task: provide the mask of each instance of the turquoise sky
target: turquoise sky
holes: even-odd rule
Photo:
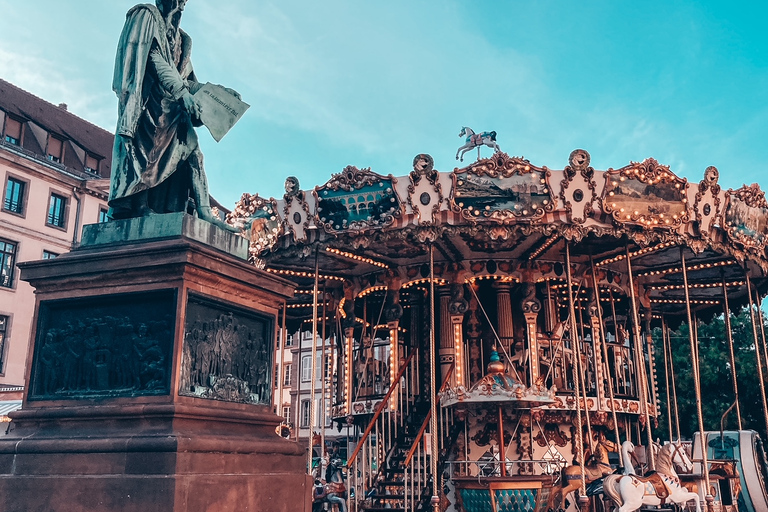
[[[768,189],[768,143],[768,46],[764,28],[768,3],[699,2],[451,1],[324,1],[190,0],[181,25],[194,39],[193,61],[199,78],[238,89],[252,108],[221,144],[200,131],[212,193],[229,207],[245,192],[281,197],[285,176],[296,175],[305,189],[321,184],[348,164],[369,168],[381,174],[407,175],[415,153],[430,152],[439,171],[453,171],[460,127],[466,124],[477,131],[496,130],[503,151],[560,170],[575,147],[589,150],[594,168],[603,169],[653,157],[696,183],[708,165],[718,166],[725,188],[756,182]],[[116,120],[116,99],[110,88],[116,42],[131,0],[0,0],[0,77],[54,103],[67,102],[71,111],[111,131]]]

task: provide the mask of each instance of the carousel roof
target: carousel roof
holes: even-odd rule
[[[686,312],[681,256],[685,255],[691,306],[703,316],[722,312],[723,287],[727,287],[731,308],[747,303],[746,270],[761,294],[768,288],[768,204],[758,184],[727,191],[718,186],[718,169],[708,167],[701,182],[692,184],[652,158],[604,171],[592,169],[587,151],[574,150],[564,170],[552,170],[500,152],[452,172],[437,172],[429,155],[417,155],[410,175],[397,177],[349,166],[324,184],[303,192],[295,178],[286,180],[286,193],[282,199],[267,199],[246,193],[228,217],[228,222],[247,228],[253,259],[271,271],[294,280],[308,290],[314,275],[314,252],[318,251],[320,275],[331,289],[344,283],[358,294],[383,292],[395,277],[405,295],[428,279],[428,241],[436,248],[435,276],[438,284],[492,280],[545,283],[557,293],[565,294],[564,244],[570,244],[577,301],[584,304],[594,299],[587,283],[594,262],[601,301],[628,300],[621,290],[628,290],[628,256],[637,282],[639,302],[656,317],[683,318]],[[297,296],[295,312],[311,306],[308,297]]]

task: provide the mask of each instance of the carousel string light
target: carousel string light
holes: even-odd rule
[[[725,260],[706,263],[701,263],[685,267],[687,271],[693,271],[712,268],[718,268],[737,264],[736,260]],[[665,275],[673,273],[678,273],[682,272],[682,268],[680,267],[667,268],[669,269],[648,271],[636,274],[639,277],[643,277],[659,275]]]
[[[548,239],[537,249],[529,256],[528,260],[534,260],[554,244],[560,237],[560,235],[554,235]]]
[[[489,275],[485,275],[481,275],[475,276],[465,279],[465,284],[472,284],[478,281],[491,280],[498,280],[502,282],[517,283],[521,281],[513,276]]]
[[[315,276],[314,272],[301,271],[297,271],[286,269],[281,269],[267,268],[266,271],[272,273],[294,277],[314,278]],[[343,281],[346,279],[338,276],[319,274],[318,278],[329,280]]]
[[[358,294],[358,298],[362,298],[373,293],[380,291],[386,291],[388,286],[384,285],[376,285],[378,286],[373,286],[365,289]]]
[[[294,304],[287,304],[286,307],[288,309],[294,309],[309,308],[313,307],[314,303],[298,303]],[[326,302],[325,305],[329,305],[332,303],[330,302]]]
[[[327,247],[325,250],[330,253],[349,259],[375,266],[385,269],[389,268],[387,264],[367,257],[362,256],[349,252],[340,250],[335,248]]]
[[[408,288],[422,284],[431,282],[429,278],[425,278],[416,280],[403,284],[402,288]],[[434,284],[441,286],[448,284],[447,280],[440,278],[434,278]]]
[[[686,301],[683,299],[650,299],[650,303],[665,304],[686,304]],[[690,304],[695,305],[719,305],[721,302],[718,300],[689,300]]]
[[[638,256],[642,256],[678,245],[674,242],[665,242],[654,246],[643,248],[629,253],[630,259]],[[627,257],[626,254],[620,254],[615,257],[604,260],[595,264],[595,267],[599,267],[624,260]]]
[[[700,289],[721,288],[724,284],[719,282],[717,283],[697,283],[689,284],[689,288],[694,289]],[[676,285],[653,285],[648,288],[652,290],[660,290],[664,291],[671,290],[680,290],[684,288],[684,285],[680,284]],[[743,286],[747,283],[744,281],[733,281],[724,285],[728,287],[736,287]]]

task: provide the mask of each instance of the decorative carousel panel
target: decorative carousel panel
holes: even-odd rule
[[[310,210],[304,192],[300,189],[300,185],[298,179],[294,177],[288,177],[285,182],[285,192],[284,199],[285,203],[283,211],[284,215],[284,220],[293,236],[295,242],[306,242],[310,219]]]
[[[353,166],[347,166],[342,173],[334,175],[328,183],[315,189],[314,193],[317,199],[316,222],[324,228],[326,232],[333,234],[343,232],[359,232],[374,229],[380,229],[390,225],[402,214],[402,206],[394,188],[396,181],[391,175],[386,177],[372,172],[369,168],[361,170]]]
[[[465,218],[471,220],[489,220],[501,223],[509,223],[518,220],[535,220],[554,210],[556,203],[548,181],[550,171],[532,166],[528,161],[510,157],[503,153],[498,153],[491,158],[481,160],[462,170],[455,170],[453,176],[454,183],[451,207]]]
[[[604,174],[606,180],[602,200],[604,213],[611,215],[618,224],[633,224],[648,228],[663,228],[674,229],[689,221],[689,216],[686,192],[687,181],[672,174],[668,166],[660,165],[655,159],[648,159],[641,163],[634,163],[621,169],[608,171]]]
[[[716,167],[710,166],[705,170],[704,179],[699,183],[697,192],[695,197],[693,209],[698,226],[699,234],[706,239],[712,239],[711,233],[716,224],[720,214],[721,203],[720,196],[720,187],[718,183],[719,173]]]
[[[439,173],[433,169],[434,162],[429,154],[419,154],[414,159],[414,169],[410,174],[410,183],[408,187],[408,203],[418,220],[419,224],[433,224],[443,200],[442,187],[439,181]]]
[[[276,200],[261,198],[258,194],[254,195],[245,193],[236,204],[234,210],[227,215],[227,222],[240,229],[242,233],[250,240],[250,252],[255,258],[270,250],[276,245],[278,238],[284,233],[283,224],[277,214]]]
[[[564,178],[561,183],[560,198],[563,202],[569,222],[582,225],[594,212],[594,204],[597,200],[597,185],[595,181],[595,171],[590,165],[590,156],[588,152],[578,148],[572,152],[569,158],[569,164],[564,171]]]
[[[737,191],[729,190],[726,195],[727,199],[727,204],[724,217],[724,227],[731,238],[745,247],[763,250],[768,243],[768,203],[763,192],[756,183],[750,186],[744,186]]]

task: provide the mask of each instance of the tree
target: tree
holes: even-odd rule
[[[729,351],[724,318],[722,314],[707,323],[698,323],[698,344],[703,420],[705,430],[715,431],[720,429],[721,415],[734,403],[734,395]],[[731,315],[731,321],[742,422],[742,428],[765,433],[766,427],[762,406],[759,377],[757,371],[756,350],[749,310],[745,308],[737,315]],[[681,436],[690,440],[698,428],[698,424],[688,325],[682,324],[677,330],[671,332],[671,348],[675,374]],[[657,328],[653,334],[661,415],[653,436],[663,439],[669,439],[667,413],[667,395],[661,330]],[[728,416],[725,428],[735,430],[738,426],[735,408]],[[763,355],[761,332],[758,324],[758,346]],[[768,371],[763,360],[763,371],[768,383]]]

